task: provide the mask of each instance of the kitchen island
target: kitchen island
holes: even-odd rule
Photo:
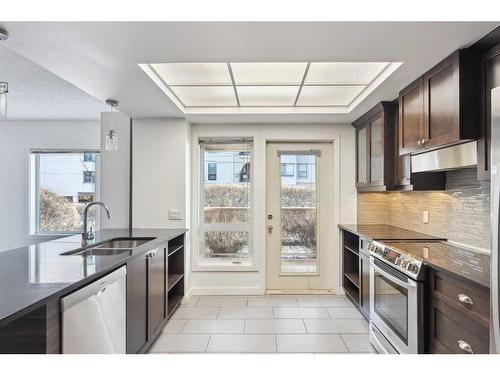
[[[164,325],[171,314],[179,304],[183,295],[184,253],[184,239],[185,229],[107,229],[96,232],[95,238],[82,247],[82,235],[75,235],[7,251],[0,253],[0,353],[58,353],[62,351],[60,339],[61,320],[60,307],[60,299],[104,276],[124,265],[135,265],[135,272],[128,272],[127,281],[127,302],[136,302],[136,306],[131,306],[127,303],[127,327],[148,326],[147,317],[148,306],[143,306],[144,314],[131,314],[129,308],[137,308],[138,299],[146,303],[165,307],[161,313],[163,318],[155,322],[157,330]],[[79,249],[92,248],[108,240],[138,238],[146,240],[144,243],[128,250],[109,255],[98,255],[97,251],[89,255],[78,255]],[[127,333],[127,352],[142,352],[154,342],[156,332],[144,332],[142,345],[137,342],[129,343],[129,336]],[[156,301],[148,296],[148,280],[154,275],[160,282],[163,295],[162,301]],[[154,248],[161,254],[154,261],[146,256]],[[153,262],[161,262],[154,267],[155,273],[148,271]],[[131,282],[136,286],[140,284],[143,288],[129,288]],[[170,279],[175,279],[176,285],[169,285]],[[176,294],[169,301],[169,291]],[[129,321],[133,316],[142,322]],[[170,267],[174,271],[175,277],[171,278]],[[169,255],[176,258],[169,263]],[[135,339],[140,340],[135,331]]]

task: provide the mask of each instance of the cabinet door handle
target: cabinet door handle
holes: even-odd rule
[[[460,294],[457,295],[458,300],[463,303],[471,305],[473,305],[473,302],[471,298],[465,294],[460,293]]]
[[[419,146],[420,148],[421,144],[421,140],[418,140],[417,142],[417,146]]]
[[[459,341],[458,339],[458,344],[459,348],[465,352],[472,354],[474,354],[472,347],[465,341],[460,339]]]

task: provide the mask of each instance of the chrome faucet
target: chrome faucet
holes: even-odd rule
[[[108,208],[106,204],[100,201],[93,201],[88,203],[85,207],[83,211],[83,225],[82,242],[82,246],[88,245],[87,244],[88,240],[91,240],[95,238],[95,236],[92,230],[92,227],[89,232],[87,228],[88,224],[88,209],[94,205],[102,206],[100,207],[104,208],[107,214],[108,219],[110,219],[110,213]]]

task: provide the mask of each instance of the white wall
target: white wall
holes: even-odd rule
[[[133,220],[133,227],[142,228],[184,228],[186,224],[186,165],[189,137],[189,124],[183,119],[133,119],[133,165],[132,169],[133,181],[132,189],[133,195],[133,205],[132,210]],[[168,220],[168,209],[183,209],[182,220]]]
[[[51,149],[100,149],[100,121],[83,121],[59,120],[57,121],[0,121],[0,251],[19,247],[31,242],[28,238],[29,230],[29,151],[34,148]]]
[[[337,201],[338,221],[346,223],[356,222],[355,155],[355,135],[353,127],[346,124],[283,124],[191,125],[182,119],[133,119],[133,227],[189,227],[188,242],[196,229],[192,224],[190,218],[192,196],[191,187],[193,166],[197,159],[196,144],[191,144],[196,135],[226,136],[247,134],[254,137],[254,147],[257,154],[254,159],[256,174],[254,178],[256,199],[261,201],[257,207],[256,217],[262,217],[261,222],[256,222],[257,227],[264,228],[265,206],[265,145],[267,140],[285,140],[302,139],[306,140],[335,139],[334,152],[338,155],[334,170],[338,183]],[[228,272],[192,271],[190,250],[186,248],[187,294],[262,294],[265,289],[265,235],[263,231],[259,241],[255,246],[257,265],[254,271],[240,272]],[[168,208],[183,208],[185,220],[179,221],[168,220]],[[333,227],[335,251],[339,252],[338,229]],[[340,286],[340,263],[334,267],[334,277]]]
[[[255,248],[256,270],[245,272],[229,272],[191,271],[191,294],[262,294],[265,290],[265,225],[265,152],[267,141],[286,140],[334,140],[334,208],[337,212],[336,218],[338,223],[356,223],[355,155],[355,131],[349,124],[262,124],[202,125],[192,125],[193,143],[191,150],[193,156],[196,149],[195,138],[199,136],[252,136],[254,140],[254,197],[256,201],[254,218],[256,216],[255,228],[261,228],[261,231],[255,231]],[[332,229],[333,234],[334,254],[335,263],[333,266],[334,292],[341,293],[340,267],[339,232],[335,225]],[[192,158],[191,178],[197,178],[193,172],[195,166],[196,158]],[[195,238],[192,242],[192,252],[198,251]],[[193,217],[191,228],[195,232],[196,218]]]
[[[130,174],[130,118],[122,113],[116,112],[103,112],[101,115],[101,143],[103,147],[101,155],[100,196],[100,200],[106,203],[111,213],[111,220],[104,214],[100,214],[100,228],[129,228]],[[115,151],[105,151],[105,145],[106,134],[111,128],[112,125],[118,132],[118,149]],[[113,121],[111,126],[111,116],[113,116]]]

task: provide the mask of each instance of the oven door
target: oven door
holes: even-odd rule
[[[418,304],[419,302],[419,284],[394,268],[379,260],[372,257],[370,259],[370,292],[371,306],[370,310],[371,316],[371,321],[399,353],[412,354],[419,352],[419,335],[420,317]]]

